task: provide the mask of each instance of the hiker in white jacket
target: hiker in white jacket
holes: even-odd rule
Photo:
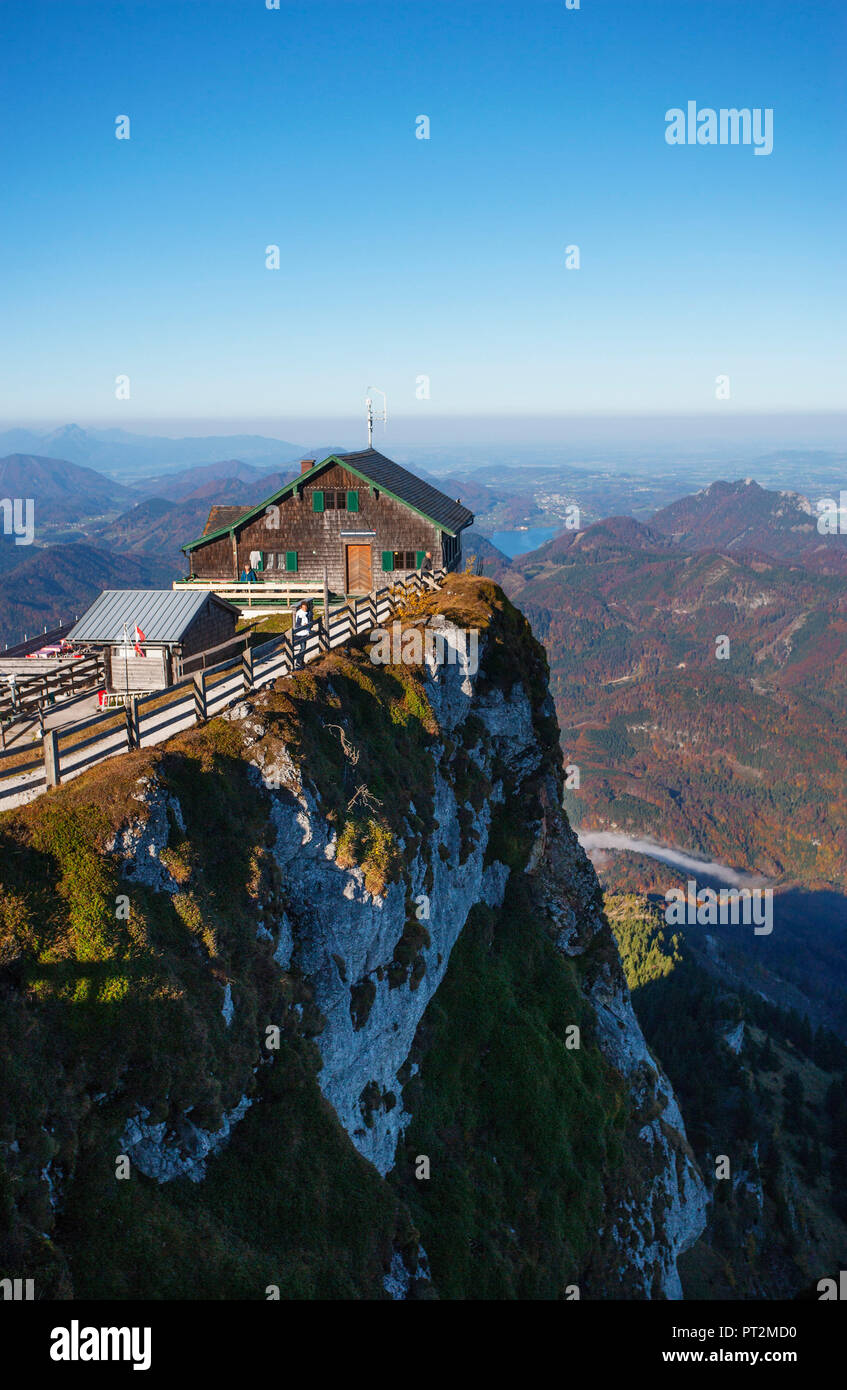
[[[304,653],[311,626],[307,604],[304,600],[298,607],[295,613],[293,625],[293,643],[294,669],[298,670],[304,668]]]

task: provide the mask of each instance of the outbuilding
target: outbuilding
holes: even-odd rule
[[[193,590],[104,590],[69,632],[67,640],[75,645],[102,650],[105,660],[106,690],[120,693],[153,691],[167,687],[180,678],[185,664],[189,659],[237,641],[236,632],[239,610],[213,593]],[[222,650],[215,659],[225,659],[227,652]]]

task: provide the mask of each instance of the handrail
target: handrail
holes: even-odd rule
[[[0,752],[0,804],[31,798],[60,783],[64,775],[73,777],[88,766],[138,747],[149,746],[148,740],[172,724],[184,722],[191,714],[191,725],[206,720],[209,704],[216,706],[215,714],[267,683],[271,668],[270,682],[291,673],[295,666],[291,632],[285,632],[254,648],[246,646],[242,654],[187,675],[168,687],[133,700],[122,710],[108,710],[66,728],[48,730],[43,737],[40,758],[13,766],[12,759],[35,752],[35,746]],[[439,588],[448,571],[440,570],[429,576],[416,574],[352,599],[325,618],[315,620],[299,655],[303,663],[317,659],[342,641],[358,638],[379,625],[386,604],[390,614],[412,593]],[[43,774],[28,777],[25,786],[4,786],[43,767]],[[109,728],[81,740],[78,736],[108,722]],[[96,751],[119,736],[122,747]],[[220,690],[238,677],[236,690]],[[83,758],[75,756],[90,749],[96,750]],[[338,637],[343,627],[347,634]]]

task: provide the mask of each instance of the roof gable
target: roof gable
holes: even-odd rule
[[[333,465],[342,467],[417,513],[452,536],[473,522],[473,514],[460,503],[451,499],[434,487],[372,448],[356,452],[330,455],[316,464],[305,474],[299,475],[253,508],[215,530],[207,530],[212,516],[203,535],[182,547],[183,551],[190,551],[211,540],[239,529],[264,513],[268,507],[277,505],[294,494],[299,487]]]
[[[215,505],[211,507],[203,534],[204,537],[210,534],[226,530],[251,508],[247,504],[239,505]]]

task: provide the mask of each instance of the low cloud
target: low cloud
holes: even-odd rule
[[[750,887],[764,881],[762,877],[738,872],[718,862],[698,859],[682,851],[657,844],[647,839],[632,837],[622,833],[589,831],[578,834],[578,839],[587,853],[593,850],[623,850],[646,855],[686,871],[708,876],[734,887]]]

